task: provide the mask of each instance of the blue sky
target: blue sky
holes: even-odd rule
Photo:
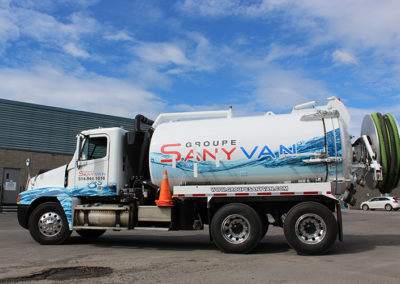
[[[337,95],[348,106],[353,117],[351,130],[356,131],[364,114],[379,111],[385,113],[389,112],[400,118],[400,1],[350,0],[322,1],[260,0],[256,1],[222,0],[139,1],[129,0],[108,1],[92,0],[23,0],[17,1],[1,0],[0,5],[0,98],[130,117],[140,112],[153,118],[161,112],[227,109],[229,105],[233,105],[234,114],[240,115],[261,113],[271,110],[278,113],[288,112],[296,104]]]

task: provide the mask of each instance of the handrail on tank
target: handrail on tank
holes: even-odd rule
[[[317,104],[328,101],[336,100],[337,98],[333,96],[323,100],[317,101],[312,101],[305,103],[297,105],[294,108],[293,106],[293,110],[298,110],[306,108],[313,107]]]
[[[170,113],[166,113],[160,114],[154,122],[152,126],[155,129],[160,124],[165,121],[183,119],[189,119],[210,118],[231,118],[232,116],[232,107],[229,107],[229,110],[219,111],[208,111],[192,112]]]

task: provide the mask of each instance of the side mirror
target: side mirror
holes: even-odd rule
[[[77,140],[78,138],[77,145],[78,149],[77,150],[78,154],[77,158],[77,162],[80,158],[82,149],[82,136],[80,135],[78,135]]]
[[[83,151],[85,149],[83,149],[85,145],[86,142],[85,139],[86,138],[88,137],[82,134],[79,134],[78,137],[77,146],[78,144],[77,149],[78,147],[77,152],[77,159],[75,160],[79,161],[81,160]]]
[[[31,160],[29,156],[26,160],[27,172],[27,180],[25,188],[25,190],[28,189],[30,180],[31,179],[30,172],[30,164]]]

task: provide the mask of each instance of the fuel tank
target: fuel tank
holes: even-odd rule
[[[150,171],[152,182],[157,185],[161,184],[163,170],[167,170],[170,185],[209,184],[246,184],[269,183],[298,182],[312,182],[338,180],[343,180],[349,178],[352,159],[352,152],[350,138],[347,132],[349,117],[347,110],[339,100],[333,98],[324,106],[307,108],[300,106],[288,114],[274,114],[269,112],[264,115],[244,117],[233,117],[229,115],[223,118],[190,119],[190,115],[185,115],[185,120],[161,123],[155,128],[150,147]]]

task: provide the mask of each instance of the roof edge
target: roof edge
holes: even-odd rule
[[[38,104],[24,102],[5,99],[0,98],[0,103],[2,103],[12,105],[29,107],[34,108],[43,109],[61,112],[68,113],[80,114],[85,115],[89,115],[94,117],[111,118],[117,119],[121,120],[134,121],[134,118],[130,118],[112,115],[103,114],[86,111],[76,110],[64,108],[59,107],[49,106]]]

